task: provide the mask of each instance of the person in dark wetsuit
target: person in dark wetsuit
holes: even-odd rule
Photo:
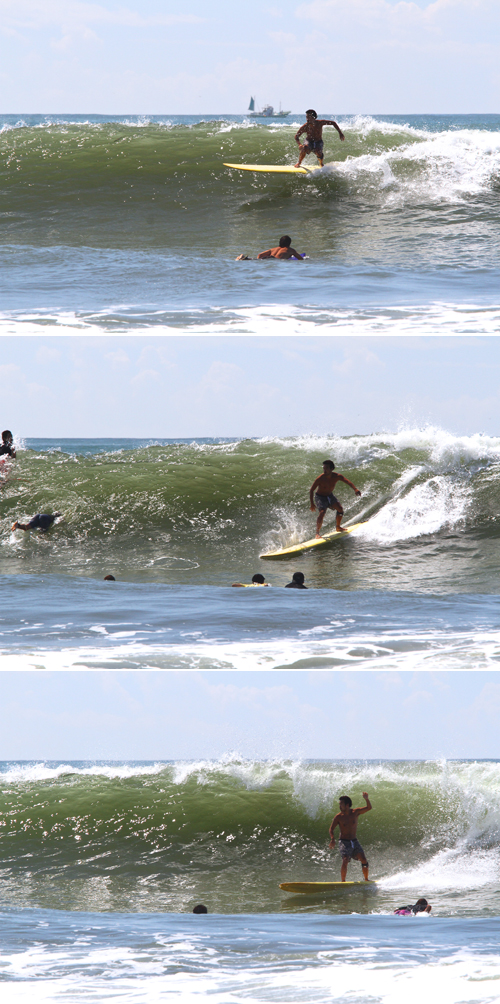
[[[0,446],[0,456],[7,455],[14,459],[16,458],[16,452],[13,446],[13,435],[10,430],[6,430],[2,432],[2,443]]]
[[[333,126],[337,131],[342,142],[346,139],[335,120],[317,119],[317,112],[313,109],[306,110],[306,122],[298,131],[295,136],[295,139],[299,145],[300,152],[298,161],[295,165],[296,168],[300,167],[305,157],[310,153],[315,153],[318,159],[320,166],[323,167],[323,144],[322,131],[324,126],[329,125]],[[306,138],[304,143],[300,143],[300,136],[306,131]]]
[[[336,528],[338,532],[342,531],[341,522],[344,511],[341,504],[333,494],[333,490],[338,481],[345,483],[352,488],[356,495],[360,496],[361,492],[355,485],[342,475],[334,473],[335,466],[331,460],[325,460],[323,464],[323,474],[316,479],[310,489],[310,508],[313,512],[318,508],[318,514],[316,528],[316,540],[321,538],[320,531],[327,508],[335,509],[337,513],[336,520]]]
[[[295,572],[292,577],[292,581],[290,583],[286,584],[285,588],[305,589],[309,588],[304,585],[304,573],[300,572]]]
[[[25,531],[35,529],[39,529],[43,532],[46,532],[51,526],[56,518],[62,515],[58,512],[51,514],[36,514],[28,523],[24,524],[17,521],[12,525],[12,530],[19,529]]]

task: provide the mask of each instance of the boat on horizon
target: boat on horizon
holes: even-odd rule
[[[273,106],[269,104],[265,105],[261,111],[255,111],[255,98],[251,96],[248,111],[249,113],[249,117],[268,118],[282,118],[286,117],[290,114],[290,110],[286,111],[281,109],[281,102],[279,111],[275,111]]]

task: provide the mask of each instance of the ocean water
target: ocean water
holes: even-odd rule
[[[5,1001],[170,1000],[345,1002],[368,1004],[430,999],[452,1004],[499,1001],[499,760],[355,761],[245,758],[230,749],[220,760],[139,762],[22,760],[0,764],[0,980]],[[0,650],[2,670],[259,673],[327,671],[489,672],[496,680],[500,658],[499,437],[410,427],[362,435],[304,435],[286,439],[16,440],[17,460],[0,463]],[[302,116],[269,124],[236,117],[11,116],[0,117],[1,265],[0,335],[110,335],[499,334],[499,265],[500,117],[493,116],[336,116],[347,142],[326,135],[326,170],[311,178],[231,173],[223,161],[289,163],[297,155],[293,135]],[[288,896],[279,891],[279,881],[338,877],[338,861],[327,848],[326,833],[340,792],[368,787],[377,810],[361,821],[375,887],[354,889],[329,898]],[[258,558],[265,550],[310,536],[314,525],[306,495],[326,455],[363,490],[361,498],[342,491],[346,523],[368,520],[367,525],[321,552],[275,563]],[[285,232],[308,257],[303,263],[234,261],[272,245]],[[63,516],[48,534],[11,532],[12,521],[57,508]],[[394,918],[393,909],[425,894],[433,904],[431,917]],[[259,570],[273,588],[233,589]],[[295,570],[304,571],[308,592],[283,590]],[[190,914],[200,900],[208,904],[208,917]]]
[[[499,329],[499,260],[500,118],[496,116],[336,116],[347,138],[341,144],[334,130],[325,129],[325,170],[317,177],[261,175],[228,170],[223,162],[294,163],[297,148],[293,138],[303,116],[292,115],[283,122],[265,123],[240,116],[196,117],[12,116],[0,117],[0,175],[2,234],[0,257],[2,281],[1,330],[12,333],[171,332],[258,334],[279,333],[493,333]],[[273,245],[286,232],[308,257],[304,263],[234,262],[238,253],[254,254]]]
[[[2,830],[0,901],[2,995],[5,1000],[77,1001],[90,999],[134,1002],[178,998],[195,1001],[208,994],[216,1001],[355,1001],[364,1004],[419,999],[424,992],[449,1003],[498,1001],[499,953],[498,949],[500,762],[260,762],[228,757],[217,762],[133,763],[1,763],[0,768]],[[338,863],[325,841],[334,800],[342,790],[368,783],[377,811],[363,819],[363,838],[378,885],[347,889],[332,897],[291,896],[280,891],[277,883],[295,878],[316,880],[336,878]],[[434,908],[432,916],[393,917],[393,909],[425,893]],[[200,901],[207,905],[209,915],[193,916],[191,908]]]
[[[147,1001],[175,997],[193,1001],[208,993],[220,1004],[237,1000],[394,1002],[436,993],[449,1003],[497,1001],[500,894],[500,761],[351,761],[245,758],[229,751],[218,760],[137,762],[17,761],[0,766],[0,978],[5,999]],[[500,654],[499,556],[497,542],[498,440],[480,435],[462,438],[430,429],[380,436],[313,439],[173,442],[30,440],[18,443],[18,460],[3,463],[0,589],[0,650],[3,670],[109,672],[298,673],[330,671],[487,672],[497,679]],[[323,552],[275,562],[258,558],[268,544],[291,542],[312,531],[306,492],[326,449],[364,492],[346,503],[346,520],[370,517],[366,527],[341,539]],[[377,886],[343,891],[333,897],[289,896],[279,890],[279,881],[338,879],[339,862],[327,847],[328,827],[340,793],[368,789],[376,810],[362,820],[362,837]],[[63,516],[47,534],[12,532],[10,522],[56,506]],[[392,917],[393,908],[425,895],[434,906],[431,918]],[[248,581],[261,570],[271,588],[233,589],[232,581]],[[298,568],[305,572],[308,592],[282,588]],[[208,917],[190,914],[198,901],[207,903]],[[102,581],[110,570],[118,581]]]

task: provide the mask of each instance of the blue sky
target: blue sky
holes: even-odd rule
[[[399,673],[357,672],[216,672],[212,673],[120,672],[6,672],[2,673],[2,701],[0,705],[0,759],[163,759],[217,757],[233,750],[245,756],[261,758],[287,756],[334,758],[387,758],[498,758],[498,723],[500,711],[500,672]]]
[[[497,0],[441,0],[412,2],[385,0],[255,0],[249,5],[220,0],[186,0],[181,6],[167,0],[0,0],[1,112],[8,113],[243,113],[253,93],[259,104],[280,102],[295,113],[308,104],[330,113],[415,113],[500,112],[500,6]]]
[[[1,338],[0,378],[2,382],[2,425],[21,437],[179,437],[293,435],[308,433],[362,434],[435,425],[460,435],[480,432],[497,436],[500,399],[500,362],[497,337],[230,337],[141,336],[7,337]]]

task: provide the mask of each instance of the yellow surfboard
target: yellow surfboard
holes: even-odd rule
[[[303,175],[316,171],[321,170],[318,166],[314,167],[302,166],[299,168],[287,165],[262,165],[242,164],[224,163],[224,166],[234,169],[245,171],[268,173],[294,174]]]
[[[314,538],[292,546],[260,554],[260,558],[267,559],[276,559],[299,554],[305,551],[324,547],[341,538],[362,526],[366,524],[367,520],[362,522],[345,527],[345,529],[340,531],[335,530],[326,534],[319,539]]]
[[[289,882],[281,883],[279,887],[286,892],[304,894],[313,894],[333,892],[337,892],[346,889],[350,889],[354,887],[361,887],[372,888],[376,886],[375,881],[362,881],[330,882]]]

